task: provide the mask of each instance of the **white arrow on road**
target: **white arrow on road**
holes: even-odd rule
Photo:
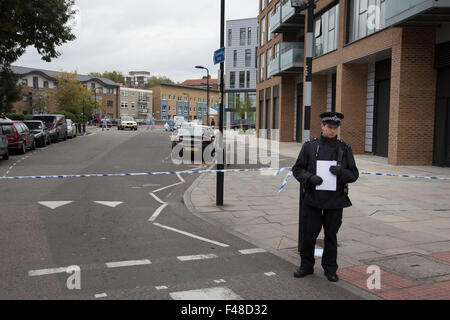
[[[49,208],[53,210],[59,207],[72,203],[74,201],[42,201],[37,203],[39,203],[39,204]]]
[[[100,204],[106,206],[114,208],[118,206],[124,202],[116,201],[94,201],[94,203]]]

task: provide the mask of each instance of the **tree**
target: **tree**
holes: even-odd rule
[[[0,3],[0,65],[8,66],[17,60],[25,51],[28,46],[34,46],[44,61],[50,62],[52,58],[56,58],[61,54],[55,49],[68,41],[72,41],[76,38],[72,33],[71,27],[67,24],[76,12],[72,8],[74,0],[2,0]]]
[[[149,88],[160,84],[162,83],[169,84],[175,84],[175,82],[169,78],[165,76],[151,76],[145,85],[145,88]]]
[[[240,119],[239,120],[241,129],[245,132],[242,121],[247,115],[247,118],[251,118],[253,114],[254,111],[252,109],[253,102],[250,97],[247,98],[245,102],[238,97],[236,97],[236,104],[235,102],[236,108],[236,112],[238,115]]]
[[[117,83],[120,83],[125,84],[125,79],[123,75],[120,71],[106,71],[102,73],[97,72],[93,72],[89,73],[89,76],[106,78],[107,79],[111,80]]]
[[[10,112],[12,108],[12,104],[17,101],[21,99],[22,93],[21,88],[17,84],[19,80],[18,76],[13,73],[10,69],[6,68],[1,68],[0,75],[0,114]]]

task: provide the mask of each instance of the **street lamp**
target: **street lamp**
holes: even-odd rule
[[[199,69],[203,69],[207,71],[207,124],[209,127],[209,77],[210,77],[208,68],[201,66],[195,66],[195,68]]]
[[[304,130],[304,141],[310,140],[311,107],[312,99],[312,70],[313,48],[313,34],[314,14],[315,4],[316,0],[291,0],[291,6],[295,8],[297,12],[298,11],[302,11],[307,9],[307,23],[306,46],[306,60],[305,83],[305,107]]]

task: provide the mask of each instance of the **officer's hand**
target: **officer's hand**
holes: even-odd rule
[[[342,168],[339,166],[331,166],[330,168],[330,172],[338,177],[340,177],[342,174]]]
[[[323,180],[320,176],[314,175],[310,177],[308,181],[315,186],[318,186],[322,184],[323,182]]]

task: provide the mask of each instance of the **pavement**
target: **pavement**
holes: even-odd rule
[[[350,197],[354,206],[344,210],[343,224],[338,235],[338,258],[340,282],[335,285],[347,285],[361,289],[382,299],[450,299],[450,182],[424,179],[367,175],[361,175],[358,181],[350,186]],[[287,172],[276,176],[252,172],[248,173],[226,173],[225,178],[224,207],[215,206],[216,174],[202,174],[185,193],[184,198],[186,204],[192,213],[225,230],[298,266],[299,256],[297,249],[299,198],[299,184],[293,177],[282,192],[278,192]],[[395,166],[387,164],[387,159],[368,155],[355,155],[359,171],[424,176],[450,177],[450,168],[426,166]],[[279,143],[280,167],[293,165],[301,149],[301,143]],[[237,151],[247,148],[248,140],[256,140],[254,136],[227,131],[226,139],[237,139]],[[320,273],[320,251],[324,238],[322,230],[317,242],[316,274]],[[374,266],[381,276],[380,286],[368,284],[376,284],[369,266]],[[259,138],[260,145],[265,146],[267,141]]]

